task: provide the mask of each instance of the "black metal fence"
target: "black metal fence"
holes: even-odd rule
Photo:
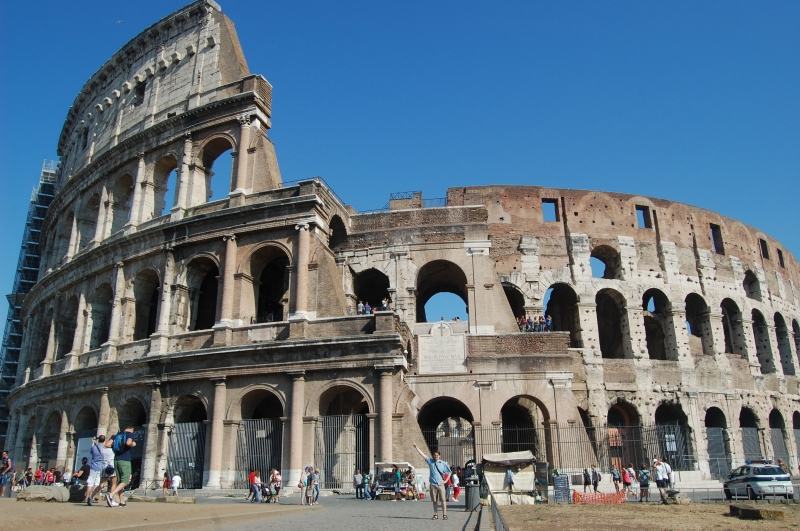
[[[187,422],[183,423],[176,423],[168,433],[169,441],[169,450],[167,462],[167,472],[170,478],[177,473],[182,478],[181,487],[188,489],[195,489],[202,488],[204,476],[205,446],[206,428],[205,422]]]
[[[280,419],[254,419],[241,421],[238,428],[237,441],[236,475],[234,481],[234,488],[249,488],[248,474],[252,470],[259,470],[262,478],[268,478],[270,469],[275,468],[280,470],[283,444],[283,427]]]
[[[365,470],[369,469],[369,421],[365,415],[335,415],[323,416],[318,419],[315,429],[314,462],[320,471],[320,484],[323,489],[341,489],[352,486],[352,477],[355,469]]]

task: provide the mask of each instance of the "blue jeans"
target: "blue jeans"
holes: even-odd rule
[[[251,501],[251,503],[260,503],[262,500],[261,485],[255,484],[251,487],[253,493],[253,497]]]

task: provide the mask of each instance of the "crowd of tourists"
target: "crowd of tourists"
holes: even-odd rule
[[[542,315],[537,316],[525,315],[524,314],[517,317],[517,322],[520,332],[549,332],[553,331],[553,318],[548,314],[546,316]]]
[[[390,309],[390,300],[387,298],[383,298],[380,303],[380,304],[374,307],[367,301],[358,300],[356,307],[356,315],[369,315],[377,311],[386,311]]]
[[[674,477],[672,468],[668,463],[656,457],[651,464],[643,463],[636,468],[631,462],[626,466],[619,467],[612,465],[610,472],[611,479],[616,493],[624,492],[627,497],[636,498],[640,502],[650,502],[650,483],[654,480],[659,493],[662,504],[667,504],[667,492],[674,484]],[[583,490],[585,494],[591,488],[595,493],[599,492],[599,485],[602,480],[602,475],[594,464],[590,468],[583,468]],[[638,486],[638,491],[634,486],[635,482]]]

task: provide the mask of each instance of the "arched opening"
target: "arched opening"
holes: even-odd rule
[[[792,358],[792,351],[788,328],[784,319],[780,313],[774,313],[774,320],[775,330],[778,346],[779,355],[784,375],[795,375],[795,370]]]
[[[109,284],[102,284],[96,288],[90,302],[90,314],[91,318],[90,323],[90,350],[98,348],[103,344],[108,341],[110,334],[111,313],[113,302],[113,291]]]
[[[57,335],[57,359],[60,359],[73,350],[77,323],[78,307],[78,297],[74,295],[61,302],[59,309],[56,325]]]
[[[670,463],[673,469],[685,471],[694,469],[694,457],[687,416],[683,411],[680,404],[671,402],[664,402],[656,409],[655,416],[656,431],[658,438],[658,451],[660,456]]]
[[[747,297],[761,302],[761,294],[760,285],[758,280],[756,276],[750,269],[745,272],[743,283],[743,288]]]
[[[367,415],[369,408],[367,400],[357,389],[344,385],[330,387],[320,396],[319,403],[320,416],[315,426],[315,463],[320,464],[321,484],[322,488],[342,488],[347,485],[352,485],[352,475],[355,469],[365,470],[369,468],[369,435]]]
[[[501,424],[502,428],[501,441],[501,452],[531,451],[538,461],[553,462],[551,433],[549,427],[549,416],[545,408],[539,401],[527,396],[516,396],[505,402],[501,409]]]
[[[799,367],[800,365],[800,325],[797,320],[792,320],[792,329],[794,341],[795,349],[796,354],[797,352],[797,359]],[[800,452],[798,452],[799,457],[800,456]]]
[[[110,199],[112,216],[111,233],[115,233],[122,229],[130,220],[132,195],[135,181],[132,176],[125,174],[115,180],[111,189]]]
[[[793,431],[797,454],[796,455],[800,456],[800,412],[795,411],[792,417]]]
[[[752,327],[757,357],[759,361],[762,373],[767,374],[774,373],[776,369],[770,343],[767,325],[764,317],[758,310],[754,309],[751,314],[752,318]]]
[[[174,474],[179,474],[182,479],[182,488],[189,488],[194,489],[202,487],[205,467],[205,447],[207,412],[204,403],[199,397],[192,395],[183,395],[177,399],[174,410],[174,424],[167,433],[169,438],[168,447],[167,472],[171,478]]]
[[[685,298],[686,315],[686,319],[685,323],[689,338],[689,344],[691,353],[695,355],[714,355],[713,340],[710,319],[710,312],[708,306],[703,298],[699,295],[695,293],[691,293]]]
[[[233,146],[226,138],[219,137],[210,141],[204,146],[201,158],[205,176],[206,192],[205,201],[209,202],[223,199],[228,196],[233,187],[232,182],[232,178],[233,160],[232,156]]]
[[[578,299],[577,295],[571,286],[561,283],[557,283],[550,287],[546,292],[543,301],[546,316],[552,317],[552,327],[553,331],[568,331],[570,334],[570,347],[579,348],[583,346],[580,330],[580,320],[578,308]]]
[[[88,198],[80,212],[78,219],[78,235],[79,237],[78,248],[81,249],[86,247],[94,240],[98,221],[100,214],[100,195],[97,192]]]
[[[705,418],[705,424],[710,473],[713,478],[723,480],[727,479],[731,469],[731,458],[730,445],[727,432],[727,422],[724,414],[718,407],[712,407],[707,410]]]
[[[789,466],[789,455],[785,432],[786,428],[783,416],[777,409],[773,409],[770,413],[769,418],[770,436],[772,444],[774,457],[775,461],[781,461]]]
[[[155,271],[148,269],[137,274],[135,278],[133,287],[135,303],[135,322],[133,334],[133,340],[137,340],[149,338],[156,331],[160,289],[158,276]]]
[[[131,448],[131,454],[132,478],[130,484],[132,489],[138,488],[141,477],[141,472],[142,458],[145,444],[145,440],[147,417],[146,411],[143,405],[138,399],[130,398],[118,409],[119,430],[123,430],[129,427],[134,428],[133,437],[137,445]]]
[[[524,297],[521,291],[514,285],[503,281],[502,285],[505,295],[514,316],[519,323],[519,320],[526,317]]]
[[[61,413],[53,411],[48,417],[41,432],[41,438],[39,442],[40,449],[38,454],[39,458],[39,464],[43,464],[46,469],[58,467],[57,459],[58,455],[58,445],[61,434]]]
[[[435,296],[442,293],[447,293],[455,295],[460,299],[464,306],[468,306],[467,289],[467,278],[463,271],[454,263],[444,260],[434,260],[424,265],[419,271],[417,277],[416,316],[417,322],[428,322],[429,318],[436,320],[436,314],[428,315],[429,311],[434,309],[427,307],[429,301]],[[449,313],[461,316],[455,306]]]
[[[84,406],[77,414],[73,425],[74,429],[73,442],[75,450],[72,469],[76,470],[80,468],[83,458],[90,458],[91,448],[98,430],[98,420],[97,415],[92,407]]]
[[[178,182],[177,170],[178,164],[175,156],[169,155],[159,160],[155,165],[153,171],[154,194],[153,209],[149,214],[146,219],[150,219],[169,214],[172,208],[176,206]]]
[[[63,225],[54,227],[56,234],[53,247],[52,262],[52,266],[57,266],[65,261],[67,257],[71,255],[74,250],[70,248],[72,229],[74,222],[74,212],[69,212],[64,220]]]
[[[32,328],[33,335],[30,341],[29,354],[29,362],[28,366],[31,371],[35,370],[45,359],[47,355],[47,346],[50,329],[53,323],[53,319],[54,311],[52,307],[45,306],[44,313],[36,312]]]
[[[645,454],[640,417],[635,407],[629,403],[621,401],[612,405],[608,410],[607,419],[609,460],[608,467],[614,466],[619,469],[631,463],[637,464],[646,461],[649,456]]]
[[[740,412],[739,420],[739,424],[742,434],[742,440],[745,460],[752,460],[763,459],[763,452],[759,436],[759,424],[758,419],[753,410],[747,407],[743,407]]]
[[[444,460],[452,466],[462,466],[469,460],[475,458],[474,447],[474,429],[472,423],[474,419],[470,410],[463,402],[451,397],[440,397],[427,402],[420,410],[417,417],[419,425],[430,451],[438,450]]]
[[[742,322],[742,315],[736,303],[727,298],[721,302],[722,321],[724,334],[725,348],[725,352],[734,354],[745,355],[746,353],[744,333]]]
[[[382,301],[389,299],[389,278],[383,273],[374,268],[370,268],[355,275],[354,280],[354,289],[357,300],[363,303],[369,303],[370,307],[375,310],[382,308]]]
[[[601,245],[596,247],[591,251],[590,260],[591,271],[594,278],[611,279],[622,279],[621,270],[622,272],[620,253],[612,247],[605,245]]]
[[[237,477],[236,482],[239,488],[247,488],[249,470],[260,470],[263,477],[267,477],[271,468],[281,469],[283,437],[283,423],[281,419],[284,415],[283,407],[278,397],[270,391],[265,389],[255,389],[243,396],[240,406],[241,421],[238,428],[237,445]]]
[[[331,219],[329,225],[330,231],[329,244],[329,248],[333,250],[339,249],[347,240],[347,233],[345,225],[341,218],[337,215],[334,215]]]
[[[266,246],[254,253],[251,259],[251,271],[254,281],[256,312],[256,322],[260,323],[286,320],[288,316],[289,298],[289,257],[280,249],[273,246]]]
[[[622,294],[614,290],[604,289],[598,292],[595,298],[598,329],[600,346],[602,357],[608,359],[632,358],[630,346],[630,333],[626,308],[626,302]]]
[[[672,337],[672,318],[670,314],[671,305],[665,294],[657,289],[649,289],[644,293],[642,303],[644,327],[646,334],[646,341],[649,358],[655,360],[677,360],[677,354],[668,343],[668,337]]]
[[[205,330],[213,328],[216,322],[217,310],[219,269],[214,261],[206,257],[202,257],[192,260],[187,267],[187,280],[188,294],[190,301],[190,309],[187,326],[188,330]]]

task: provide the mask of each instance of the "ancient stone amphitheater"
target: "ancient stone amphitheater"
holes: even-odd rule
[[[800,420],[797,368],[800,345],[800,270],[794,257],[774,239],[752,227],[701,208],[643,196],[527,186],[452,187],[443,201],[424,200],[420,193],[396,194],[383,211],[358,213],[319,178],[284,183],[268,133],[271,126],[271,84],[249,71],[233,25],[214,1],[201,0],[148,27],[116,53],[84,84],[69,111],[59,141],[59,189],[45,222],[40,279],[24,302],[25,335],[16,388],[10,396],[9,444],[19,462],[72,468],[96,435],[135,425],[137,482],[148,486],[165,471],[179,471],[189,487],[213,489],[243,487],[248,468],[279,467],[292,485],[306,463],[321,468],[324,488],[347,487],[354,468],[373,468],[376,462],[407,461],[420,465],[411,444],[435,446],[455,465],[491,452],[531,449],[539,461],[573,472],[596,462],[601,468],[663,456],[679,471],[684,484],[708,482],[752,457],[781,459],[797,470]],[[441,320],[425,314],[425,303],[442,292],[460,296],[468,310],[467,320]],[[553,332],[520,330],[519,317],[551,315]],[[367,301],[377,311],[359,315],[357,301]]]

